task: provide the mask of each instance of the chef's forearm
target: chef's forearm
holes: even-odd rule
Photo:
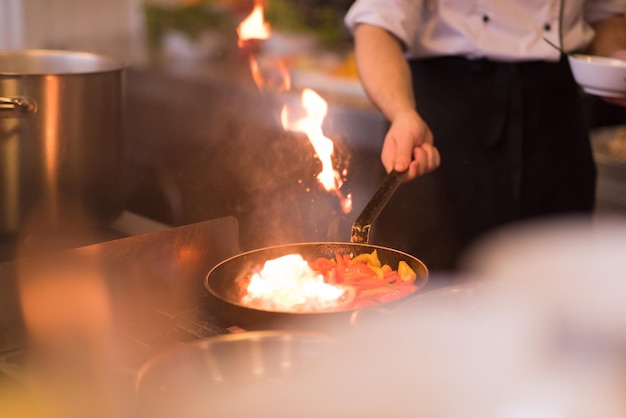
[[[607,56],[611,56],[615,51],[626,49],[626,14],[621,15],[617,15],[605,20],[594,26],[596,33],[595,37],[590,47],[589,53],[594,55]]]
[[[366,91],[373,103],[378,107],[388,120],[393,121],[397,115],[403,112],[415,110],[410,69],[404,56],[400,41],[388,32],[378,27],[365,24],[360,24],[355,30],[355,50],[359,75]]]

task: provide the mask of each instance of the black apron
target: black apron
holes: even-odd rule
[[[433,172],[401,186],[378,219],[372,231],[371,242],[405,251],[421,259],[433,271],[455,271],[460,257],[470,244],[499,226],[533,218],[557,216],[568,214],[591,213],[595,199],[596,172],[578,87],[573,79],[566,57],[557,63],[539,62],[504,63],[485,60],[468,60],[459,56],[410,61],[418,111],[432,130],[435,143],[441,154],[441,166]]]

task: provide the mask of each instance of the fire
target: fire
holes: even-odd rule
[[[268,40],[271,36],[271,30],[270,26],[264,19],[264,9],[260,0],[255,2],[255,5],[251,13],[237,26],[238,44],[240,48],[247,51],[250,69],[254,81],[259,90],[263,90],[267,87],[279,91],[288,91],[291,87],[291,82],[289,74],[283,61],[279,60],[271,66],[270,74],[264,74],[262,70],[259,62],[253,53],[257,46],[256,41]]]
[[[289,109],[287,105],[283,106],[281,117],[282,124],[284,129],[289,131],[300,132],[306,134],[314,148],[315,151],[322,164],[322,170],[317,177],[319,181],[327,191],[339,189],[343,182],[339,173],[333,168],[332,157],[334,150],[334,145],[332,140],[325,136],[322,130],[322,124],[327,112],[327,103],[316,93],[310,89],[305,89],[302,94],[302,103],[307,115],[301,119],[291,122],[289,120]]]
[[[291,88],[291,80],[287,68],[282,60],[277,61],[269,71],[263,72],[257,59],[250,55],[249,58],[249,62],[252,76],[256,86],[261,90],[268,89],[279,91],[289,91]]]
[[[238,39],[240,47],[244,45],[246,41],[254,39],[260,40],[267,39],[271,36],[271,31],[270,26],[264,19],[264,13],[263,6],[260,1],[256,1],[252,11],[240,24],[237,28]]]
[[[252,274],[246,293],[242,300],[246,304],[256,306],[266,310],[285,311],[297,311],[301,312],[322,310],[336,307],[339,302],[347,295],[348,290],[325,283],[322,275],[313,271],[307,262],[298,254],[290,254],[266,262],[261,270]]]
[[[281,121],[284,129],[289,131],[300,132],[306,134],[314,149],[318,158],[322,164],[322,171],[318,174],[317,179],[326,191],[332,191],[336,192],[340,200],[344,213],[348,213],[351,209],[351,195],[343,196],[338,192],[343,184],[342,175],[334,168],[332,159],[334,152],[334,144],[332,140],[325,136],[322,129],[322,125],[327,113],[328,107],[327,102],[313,90],[309,89],[304,89],[302,93],[302,103],[307,115],[300,119],[294,121],[290,121],[289,114],[289,109],[287,105],[283,106],[281,114]]]
[[[325,136],[322,130],[322,125],[328,110],[328,105],[317,93],[310,89],[304,89],[302,93],[302,104],[307,113],[306,117],[292,122],[289,118],[289,109],[287,105],[283,106],[281,113],[281,120],[284,130],[299,132],[306,134],[314,148],[316,154],[322,165],[322,170],[317,176],[318,181],[326,191],[333,192],[338,196],[343,213],[349,213],[352,209],[352,198],[350,194],[344,196],[340,191],[346,171],[342,175],[333,166],[334,143],[331,139]],[[278,60],[274,65],[270,75],[264,74],[258,61],[253,53],[249,53],[250,67],[254,82],[260,90],[269,87],[277,91],[288,91],[292,88],[289,73],[283,60]],[[262,40],[269,39],[271,35],[270,25],[264,21],[264,11],[261,1],[257,0],[251,13],[242,21],[237,30],[240,48],[248,48],[250,40]]]

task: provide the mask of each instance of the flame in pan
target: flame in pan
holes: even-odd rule
[[[266,261],[262,269],[252,274],[246,293],[242,300],[244,304],[258,307],[265,310],[307,312],[317,311],[336,307],[342,298],[346,297],[348,290],[325,283],[322,275],[315,272],[299,254],[291,254]]]

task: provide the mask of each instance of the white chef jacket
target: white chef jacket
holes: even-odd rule
[[[345,24],[351,32],[360,23],[372,24],[386,29],[395,35],[405,46],[407,58],[420,58],[450,55],[459,55],[471,58],[486,58],[502,61],[537,60],[557,61],[561,53],[546,42],[544,38],[568,51],[581,50],[588,46],[594,35],[592,25],[614,15],[626,13],[626,0],[383,0],[356,0],[345,16]]]

